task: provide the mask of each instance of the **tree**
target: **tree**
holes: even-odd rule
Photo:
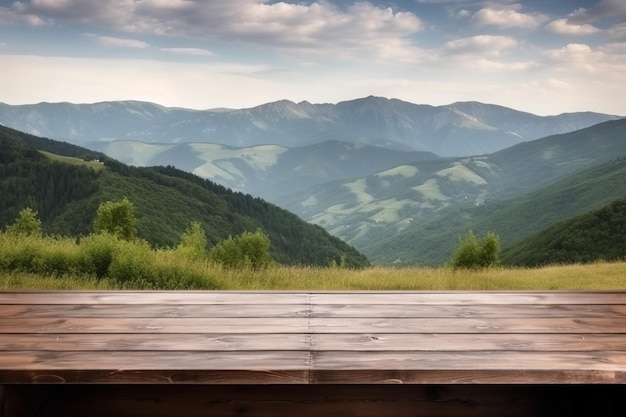
[[[27,207],[19,212],[18,216],[13,224],[8,227],[6,231],[8,234],[30,236],[42,236],[42,226],[41,222],[38,218],[38,213],[29,207]]]
[[[231,237],[221,242],[212,249],[209,254],[211,259],[222,264],[227,267],[232,268],[242,268],[249,267],[256,270],[268,267],[271,261],[270,250],[270,238],[262,231],[258,229],[255,233],[245,232],[235,237]]]
[[[97,234],[105,232],[125,240],[133,240],[136,236],[137,232],[136,227],[136,220],[134,214],[134,206],[126,197],[120,201],[116,202],[107,201],[101,204],[98,209],[94,223],[94,230]]]
[[[456,269],[478,269],[496,266],[500,263],[499,257],[500,251],[499,237],[494,232],[488,232],[483,239],[478,240],[471,230],[466,235],[461,238],[451,262],[452,267]]]
[[[177,253],[181,254],[191,259],[196,260],[206,258],[207,254],[207,241],[205,233],[199,221],[192,221],[185,232],[181,236],[180,242],[176,249]]]

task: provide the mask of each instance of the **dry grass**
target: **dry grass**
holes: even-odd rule
[[[359,270],[305,267],[278,267],[260,271],[225,269],[213,264],[204,264],[204,275],[207,284],[206,289],[234,290],[298,290],[307,291],[346,290],[369,291],[392,290],[574,290],[626,290],[626,262],[554,266],[533,269],[513,268],[492,269],[480,271],[457,271],[447,268],[406,268],[400,269],[376,267]],[[42,275],[23,273],[0,272],[0,290],[97,290],[142,289],[141,284],[122,285],[113,280],[76,275]],[[198,275],[203,275],[196,269]]]

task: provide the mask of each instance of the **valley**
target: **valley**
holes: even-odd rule
[[[26,106],[0,105],[0,124],[80,145],[136,167],[173,166],[236,191],[269,201],[330,232],[365,254],[373,264],[439,266],[448,260],[461,235],[470,230],[480,233],[492,231],[499,235],[505,249],[557,222],[601,207],[626,195],[624,169],[618,158],[626,154],[626,121],[617,116],[592,113],[576,113],[553,116],[538,116],[503,107],[474,102],[456,103],[445,106],[418,105],[393,99],[370,97],[334,104],[293,103],[285,100],[248,109],[209,111],[168,108],[142,102],[116,102],[93,104],[44,103]]]

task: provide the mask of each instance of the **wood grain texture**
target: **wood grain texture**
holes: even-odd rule
[[[160,384],[487,384],[626,384],[626,292],[201,292],[139,292],[75,292],[0,292],[0,384],[31,383]]]

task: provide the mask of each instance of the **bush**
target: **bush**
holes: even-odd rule
[[[176,253],[181,255],[186,258],[193,260],[201,260],[206,259],[208,254],[207,249],[207,241],[205,233],[200,223],[195,221],[190,224],[185,232],[181,236],[180,242],[176,249]]]
[[[451,262],[452,267],[456,269],[478,269],[491,267],[499,265],[500,261],[499,259],[500,247],[498,236],[492,232],[488,232],[480,242],[470,230],[465,236],[461,238]]]
[[[154,252],[145,241],[137,240],[131,242],[120,240],[116,246],[112,262],[109,267],[109,277],[121,283],[129,281],[142,281],[153,282],[157,281],[154,275]]]
[[[110,266],[112,262],[119,240],[116,236],[106,233],[100,234],[93,234],[83,239],[80,244],[79,249],[78,262],[80,271],[87,274],[94,275],[98,278],[102,278],[108,275]]]
[[[136,221],[134,213],[134,206],[126,197],[118,202],[113,202],[109,201],[101,204],[98,209],[94,223],[94,231],[97,233],[108,233],[125,240],[131,240],[135,238],[137,234],[136,225]]]
[[[250,268],[256,270],[262,269],[270,265],[271,261],[270,250],[270,238],[263,232],[259,230],[253,233],[247,231],[235,237],[231,237],[221,242],[212,249],[209,254],[210,259],[228,268]]]
[[[42,226],[41,222],[38,218],[38,213],[27,207],[19,212],[19,214],[14,223],[7,228],[6,233],[11,235],[26,236],[42,236]]]

